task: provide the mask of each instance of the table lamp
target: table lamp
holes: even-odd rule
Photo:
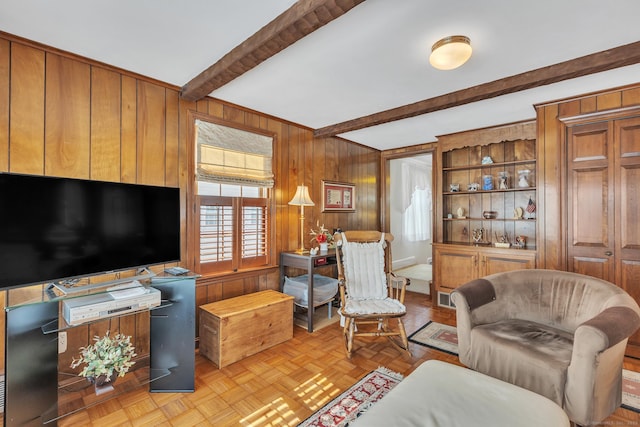
[[[315,206],[309,195],[308,187],[304,185],[299,185],[294,196],[288,204],[296,206],[300,206],[300,248],[295,252],[302,254],[309,252],[304,248],[304,206]]]

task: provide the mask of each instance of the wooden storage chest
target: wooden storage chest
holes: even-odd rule
[[[288,340],[293,337],[293,297],[273,290],[267,290],[215,302],[200,306],[200,353],[212,361],[220,368]]]

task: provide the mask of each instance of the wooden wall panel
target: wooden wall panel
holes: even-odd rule
[[[44,111],[45,89],[45,53],[41,50],[15,43],[11,44],[10,90],[11,97],[9,106],[10,114],[9,170],[14,173],[21,173],[41,175],[44,173],[44,130],[45,116]]]
[[[166,161],[165,168],[165,185],[175,187],[179,187],[179,164],[180,160],[179,151],[179,91],[166,89],[166,107],[165,148],[166,152],[165,157]]]
[[[90,115],[91,97],[90,93],[91,83],[90,66],[49,52],[46,56],[45,143],[45,175],[60,176],[78,178],[90,178]]]
[[[121,152],[120,156],[121,168],[121,182],[132,183],[137,182],[137,85],[137,81],[133,78],[126,76],[122,76],[121,81],[121,125],[120,129],[121,137]]]
[[[0,172],[8,171],[9,167],[9,108],[10,102],[9,98],[10,52],[10,42],[0,39]]]
[[[640,86],[635,88],[631,88],[622,92],[622,106],[625,107],[637,105],[640,105]]]
[[[121,178],[121,143],[120,139],[121,109],[121,79],[118,73],[94,67],[91,73],[91,126],[90,179],[119,182]]]
[[[166,124],[165,117],[165,88],[143,81],[138,81],[137,114],[137,183],[151,185],[165,185],[165,128]]]

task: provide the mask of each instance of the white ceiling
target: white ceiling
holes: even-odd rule
[[[640,0],[536,0],[435,1],[431,0],[368,0],[211,94],[218,98],[315,129],[360,117],[640,40]],[[0,30],[180,86],[186,83],[292,5],[293,0],[27,0],[5,1],[0,4]],[[535,118],[534,104],[632,83],[640,82],[640,64],[605,72],[399,121],[342,134],[347,139],[382,150],[434,141],[437,135]],[[471,38],[474,53],[468,63],[455,71],[439,71],[430,67],[428,60],[431,45],[441,37],[462,33]]]

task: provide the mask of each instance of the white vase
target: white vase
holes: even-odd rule
[[[329,251],[328,250],[328,243],[326,242],[319,244],[321,253]]]

